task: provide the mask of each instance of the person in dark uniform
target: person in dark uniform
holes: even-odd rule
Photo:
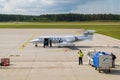
[[[45,45],[43,45],[45,49],[45,46],[48,46],[48,41],[45,37],[44,42],[43,44]]]
[[[50,40],[50,47],[52,47],[52,40]]]
[[[115,62],[116,56],[112,53],[111,52],[112,60],[112,68],[115,68]]]
[[[46,45],[46,41],[44,41],[43,45],[44,49]]]

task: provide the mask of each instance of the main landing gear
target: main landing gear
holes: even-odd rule
[[[37,43],[36,45],[35,43],[35,47],[38,47]]]

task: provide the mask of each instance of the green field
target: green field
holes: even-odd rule
[[[0,28],[19,28],[17,29],[21,28],[25,28],[23,29],[28,28],[32,28],[30,29],[37,28],[50,28],[48,29],[53,28],[57,28],[70,29],[74,29],[72,28],[79,29],[87,29],[85,30],[90,29],[96,30],[96,33],[98,33],[113,37],[114,38],[120,39],[120,23],[119,21],[117,22],[49,22],[45,23],[31,22],[11,22],[5,23],[7,22],[0,23]]]

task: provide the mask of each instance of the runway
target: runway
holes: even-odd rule
[[[46,35],[49,36],[53,35],[57,36],[74,35],[82,35],[80,34],[84,31],[81,29],[0,29],[0,58],[9,57],[11,61],[11,65],[8,67],[1,67],[0,65],[0,80],[47,80],[103,80],[101,79],[108,80],[119,80],[120,72],[120,40],[115,39],[110,37],[98,34],[95,34],[93,40],[94,41],[87,41],[75,42],[76,47],[67,47],[59,48],[54,44],[52,48],[49,47],[43,48],[42,43],[41,45],[40,43],[38,47],[34,47],[34,45],[28,42],[32,39],[37,38],[37,37]],[[112,69],[111,68],[111,73],[99,73],[92,67],[88,65],[87,54],[88,51],[94,49],[107,52],[109,53],[113,52],[117,57],[116,62],[116,68]],[[78,57],[77,53],[80,48],[82,50],[84,54],[84,59],[83,57],[84,64],[82,65],[78,65]]]

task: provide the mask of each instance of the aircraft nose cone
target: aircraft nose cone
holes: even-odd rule
[[[29,42],[31,43],[38,42],[40,40],[38,39],[34,39]]]

